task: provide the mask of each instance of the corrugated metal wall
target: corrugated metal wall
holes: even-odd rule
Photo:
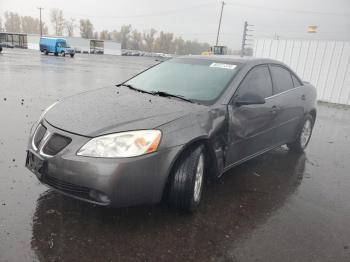
[[[282,40],[260,39],[256,39],[254,45],[254,56],[258,57],[271,58],[279,60],[290,66],[304,81],[308,81],[317,87],[318,94],[318,99],[322,101],[350,105],[350,42],[311,40]]]

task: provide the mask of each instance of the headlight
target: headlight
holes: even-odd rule
[[[155,152],[157,150],[161,137],[161,132],[158,130],[141,130],[139,131],[134,131],[117,133],[98,137],[92,139],[83,146],[77,153],[77,155],[82,156],[97,157],[114,158],[133,157],[143,155],[149,153]]]

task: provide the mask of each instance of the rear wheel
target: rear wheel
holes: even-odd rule
[[[56,56],[58,56],[58,53],[56,52],[53,54]]]
[[[50,53],[46,50],[43,51],[45,55],[48,55]]]
[[[190,149],[182,154],[176,163],[174,167],[169,189],[168,196],[168,202],[171,207],[187,211],[192,212],[196,210],[200,202],[202,193],[204,176],[205,166],[205,155],[204,146],[201,145],[194,148]]]
[[[291,143],[286,144],[290,150],[298,152],[301,152],[305,150],[309,142],[311,137],[314,124],[314,120],[312,116],[308,114],[304,118],[303,123],[299,132],[296,140]]]
[[[75,54],[70,54],[71,58],[73,58]]]
[[[65,56],[65,52],[63,51],[62,50],[61,54],[64,58]]]

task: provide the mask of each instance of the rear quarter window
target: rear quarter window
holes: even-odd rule
[[[292,78],[294,86],[294,87],[298,87],[303,85],[299,79],[293,74],[292,73]]]
[[[274,91],[275,95],[276,94],[290,90],[290,89],[294,88],[294,85],[290,71],[280,66],[270,65],[271,74],[273,83]]]

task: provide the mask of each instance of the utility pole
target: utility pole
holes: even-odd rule
[[[222,3],[220,15],[218,30],[217,35],[216,42],[216,46],[218,45],[220,30],[222,18],[223,10],[225,3],[223,0]]]
[[[40,36],[42,36],[42,18],[41,13],[43,12],[41,12],[43,8],[42,7],[38,7],[40,14]]]
[[[250,26],[254,26],[247,23],[249,22],[245,21],[244,23],[244,27],[242,39],[241,56],[242,57],[243,57],[245,53],[245,49],[247,45],[250,45],[246,42],[251,40],[253,40],[248,38],[248,37],[252,37],[253,35],[247,33],[250,31],[254,31],[248,28]]]

